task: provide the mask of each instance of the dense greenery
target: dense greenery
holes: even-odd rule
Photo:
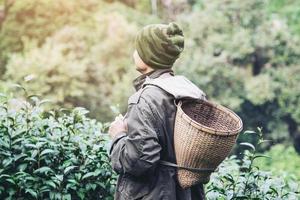
[[[255,189],[258,198],[268,194],[270,199],[284,195],[286,191],[294,191],[294,187],[290,180],[299,178],[300,128],[300,27],[300,2],[296,0],[166,0],[139,1],[135,0],[0,0],[0,89],[2,106],[0,112],[0,198],[17,199],[21,197],[43,199],[74,199],[111,197],[115,178],[111,173],[106,152],[107,141],[100,131],[104,126],[91,118],[104,122],[113,120],[116,110],[126,111],[128,97],[134,92],[131,82],[138,74],[135,70],[132,57],[135,34],[146,24],[175,21],[182,27],[185,37],[185,49],[173,68],[176,73],[184,75],[206,92],[210,100],[220,103],[232,109],[242,117],[245,129],[252,129],[262,126],[266,139],[272,140],[257,146],[256,151],[261,153],[265,151],[272,159],[252,159],[258,153],[251,150],[243,157],[244,148],[238,144],[233,152],[237,156],[227,160],[208,186],[208,194],[211,199],[217,198],[230,199],[229,197],[240,198],[241,191],[246,191],[245,196]],[[26,90],[38,95],[27,98],[30,104],[26,103],[22,97],[12,98],[9,88],[16,83],[22,85]],[[269,172],[263,172],[252,166],[259,166],[262,170],[270,171],[276,176],[286,176],[285,185],[281,187],[279,182],[273,181]],[[249,134],[241,134],[238,142],[245,141],[255,144],[259,139]],[[13,91],[15,96],[23,96],[24,90]],[[39,96],[52,100],[50,104],[39,100]],[[250,179],[249,188],[243,183],[245,176]],[[263,187],[262,179],[270,185]],[[41,104],[45,108],[48,112],[42,111]],[[86,109],[73,107],[83,107],[92,112],[87,113]],[[234,182],[230,179],[229,174],[233,176]]]
[[[6,200],[25,199],[55,199],[59,200],[78,199],[110,199],[114,190],[114,184],[115,176],[112,172],[107,153],[107,144],[105,134],[101,134],[102,125],[94,120],[88,118],[84,115],[88,112],[82,108],[76,108],[71,110],[63,109],[52,111],[43,111],[41,106],[48,101],[41,101],[35,96],[28,97],[30,101],[26,101],[14,98],[8,100],[5,95],[1,94],[2,101],[0,105],[0,199]]]
[[[225,160],[219,167],[219,171],[211,175],[211,180],[206,187],[206,193],[207,199],[212,200],[239,199],[243,199],[247,200],[251,199],[255,199],[259,200],[264,199],[272,199],[283,200],[287,199],[292,200],[297,200],[300,198],[299,193],[300,191],[299,182],[280,176],[274,176],[271,172],[267,171],[260,170],[252,163],[256,159],[263,159],[258,156],[249,151],[245,151],[245,156],[243,160],[240,160],[233,156]]]
[[[272,147],[269,151],[265,153],[265,155],[270,157],[270,159],[260,159],[256,161],[255,162],[256,165],[260,167],[260,169],[267,171],[271,171],[272,173],[277,175],[280,176],[285,176],[290,177],[296,179],[300,181],[300,158],[296,151],[290,146],[286,144],[279,144],[272,146]]]
[[[102,124],[85,116],[88,111],[80,107],[70,110],[65,109],[44,111],[42,105],[49,101],[39,100],[37,96],[28,96],[26,101],[20,98],[12,98],[1,93],[0,117],[0,199],[15,199],[23,200],[36,199],[112,199],[115,185],[115,175],[110,166],[107,153],[108,141],[105,134],[99,132],[104,128]],[[256,152],[256,147],[249,143],[239,144],[247,149],[243,151],[243,159],[241,160],[233,156],[226,160],[219,167],[217,172],[213,173],[210,182],[206,187],[207,199],[297,199],[299,195],[299,184],[291,178],[283,179],[273,175],[269,172],[259,170],[254,161],[258,159],[266,159],[265,156]],[[258,143],[263,143],[261,131],[259,137]],[[245,134],[253,133],[252,131],[246,131]]]
[[[4,55],[3,62],[7,62],[3,76],[6,82],[20,83],[33,93],[45,96],[54,101],[56,105],[70,108],[74,106],[84,106],[94,111],[91,115],[103,116],[106,120],[113,117],[109,109],[111,104],[116,104],[130,94],[121,88],[127,86],[131,76],[127,74],[135,70],[129,68],[132,48],[130,44],[133,36],[137,29],[135,25],[129,23],[126,17],[117,12],[120,6],[107,8],[101,3],[95,5],[95,1],[78,1],[68,0],[62,5],[57,1],[36,1],[26,0],[15,3],[10,9],[8,16],[2,25],[1,36],[0,40],[2,45],[3,53],[8,54],[9,59]],[[18,37],[9,32],[10,28],[12,32],[18,31],[22,37]],[[27,13],[32,13],[31,20],[26,20]],[[24,46],[21,50],[11,50],[17,46]],[[19,15],[23,16],[20,21],[14,19]],[[64,11],[70,11],[70,15]],[[54,10],[61,13],[52,12]],[[14,54],[11,52],[21,52]],[[119,92],[115,88],[120,88]]]
[[[258,129],[258,133],[251,131],[245,131],[244,134],[248,134],[255,135],[258,140],[256,145],[244,142],[239,144],[244,148],[243,153],[243,157],[241,160],[236,158],[236,156],[232,156],[224,161],[218,168],[217,172],[212,174],[210,183],[206,187],[207,198],[212,200],[217,199],[276,199],[285,200],[283,199],[296,200],[300,198],[300,188],[299,179],[284,178],[284,176],[275,176],[269,171],[262,170],[257,166],[256,162],[272,159],[272,158],[257,152],[257,147],[268,141],[263,139],[261,129]],[[276,160],[276,155],[273,156]]]
[[[300,151],[299,137],[300,111],[300,103],[298,82],[300,66],[300,35],[297,29],[298,23],[299,8],[297,1],[269,0],[246,0],[241,2],[236,0],[222,1],[215,0],[173,1],[157,1],[157,7],[147,1],[100,1],[92,0],[78,1],[66,0],[62,4],[55,0],[51,1],[47,0],[38,1],[26,0],[22,1],[2,0],[4,15],[1,20],[0,41],[0,69],[4,81],[1,85],[6,85],[10,82],[22,84],[32,92],[46,97],[54,101],[56,107],[66,107],[81,106],[93,111],[89,115],[103,121],[109,121],[114,117],[110,107],[118,105],[123,113],[126,109],[127,98],[133,91],[131,81],[138,75],[133,66],[132,56],[135,35],[142,26],[153,23],[176,21],[182,26],[185,34],[185,50],[173,69],[178,73],[184,74],[205,91],[211,99],[233,109],[240,114],[247,128],[263,127],[267,137],[278,143],[291,140],[299,153]]]
[[[300,121],[298,116],[299,100],[299,87],[297,87],[297,73],[300,69],[299,64],[299,48],[300,36],[292,33],[284,18],[277,15],[268,15],[266,10],[271,2],[261,0],[237,1],[203,1],[192,14],[178,16],[186,28],[187,48],[178,66],[179,72],[185,74],[206,91],[211,99],[228,106],[238,112],[243,119],[245,127],[263,127],[265,132],[275,143],[290,139],[294,141],[295,147],[299,150],[299,136],[298,125]]]

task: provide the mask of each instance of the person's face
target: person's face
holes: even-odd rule
[[[142,73],[147,70],[147,66],[142,60],[138,54],[138,53],[136,49],[133,53],[133,57],[136,68],[136,70]]]

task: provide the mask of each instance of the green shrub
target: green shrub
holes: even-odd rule
[[[101,133],[103,125],[93,120],[86,117],[87,110],[79,107],[71,110],[62,109],[55,111],[44,111],[41,107],[47,100],[40,101],[37,96],[29,96],[27,101],[17,98],[7,98],[7,95],[1,94],[0,113],[0,199],[19,199],[17,200],[25,199],[67,199],[112,199],[114,188],[115,175],[112,172],[107,153],[107,140],[106,135]]]
[[[243,151],[243,158],[240,160],[234,155],[224,161],[218,168],[219,170],[211,175],[211,180],[206,187],[207,198],[211,200],[223,200],[252,199],[258,200],[262,199],[277,200],[285,200],[283,199],[295,200],[299,199],[300,189],[299,183],[289,177],[283,178],[282,176],[274,175],[270,172],[261,170],[255,165],[255,161],[261,159],[270,159],[268,156],[256,153],[257,146],[267,141],[262,139],[262,134],[259,129],[259,137],[257,145],[255,146],[249,143],[239,143],[247,149]],[[246,131],[246,133],[255,133],[251,131]],[[293,160],[288,162],[294,162]]]
[[[15,85],[26,93],[27,99],[17,98],[12,98],[13,94],[0,94],[0,199],[16,199],[20,200],[43,199],[112,199],[117,175],[112,171],[107,153],[108,141],[107,135],[101,132],[106,126],[85,116],[88,111],[80,107],[70,110],[64,109],[44,111],[42,106],[49,101],[40,99],[36,96],[28,94],[21,86]],[[207,199],[298,199],[299,185],[289,176],[284,179],[274,176],[269,172],[259,170],[253,161],[265,155],[257,154],[256,147],[249,143],[240,143],[251,150],[244,150],[244,158],[240,160],[233,156],[223,162],[216,173],[212,174],[211,180],[206,187]],[[259,133],[258,144],[263,143],[261,131]],[[254,133],[249,130],[244,133]]]
[[[292,179],[286,179],[282,176],[274,176],[271,172],[267,171],[260,170],[255,166],[253,164],[253,159],[256,159],[258,155],[255,155],[249,151],[245,151],[245,156],[243,160],[237,159],[236,156],[232,156],[224,161],[219,167],[219,171],[211,175],[211,180],[206,187],[206,191],[207,199],[212,200],[234,200],[241,199],[250,200],[248,199],[259,200],[265,199],[274,200],[283,200],[287,199],[291,200],[295,200],[299,199],[299,183]]]

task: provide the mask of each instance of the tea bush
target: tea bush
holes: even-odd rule
[[[296,180],[286,179],[281,176],[273,176],[271,172],[259,170],[260,169],[253,165],[253,159],[256,159],[258,155],[253,155],[250,151],[246,151],[244,159],[242,160],[237,159],[236,156],[232,156],[224,161],[219,167],[219,172],[212,174],[210,183],[206,187],[206,193],[207,199],[212,200],[234,200],[240,199],[263,200],[261,199],[283,200],[287,199],[291,200],[295,200],[299,199],[299,183],[296,182]]]
[[[285,200],[283,199],[295,200],[299,199],[300,187],[299,183],[289,177],[285,178],[281,176],[275,176],[269,171],[260,170],[255,161],[258,159],[270,159],[268,156],[256,153],[257,146],[267,141],[262,139],[262,134],[260,128],[258,133],[259,137],[257,145],[255,146],[249,143],[240,143],[240,145],[247,148],[243,153],[243,159],[239,159],[234,155],[227,159],[219,166],[219,170],[215,173],[212,174],[210,183],[206,187],[207,198],[211,200],[219,199],[251,199],[255,200],[268,199]],[[251,131],[246,131],[246,133],[256,133]]]
[[[36,96],[28,96],[27,101],[17,98],[8,98],[7,95],[1,94],[0,107],[0,199],[12,200],[39,199],[100,199],[112,199],[112,194],[114,190],[114,186],[115,176],[112,172],[107,153],[107,138],[101,132],[105,126],[95,120],[89,119],[84,115],[89,111],[79,107],[71,110],[63,109],[55,111],[43,111],[42,106],[48,101],[40,99]]]
[[[48,100],[40,100],[38,96],[30,95],[21,86],[15,85],[26,93],[27,99],[13,97],[12,94],[0,94],[0,199],[10,200],[55,199],[76,199],[112,200],[116,181],[116,175],[111,168],[107,151],[109,141],[106,134],[102,132],[107,126],[85,116],[88,110],[78,107],[73,109],[45,110],[42,107]],[[216,173],[212,174],[211,181],[206,186],[207,199],[298,199],[299,185],[289,176],[283,179],[268,172],[260,170],[255,164],[255,160],[264,156],[256,152],[258,145],[264,143],[261,131],[259,137],[255,139],[259,143],[255,146],[249,143],[242,143],[240,145],[250,149],[245,151],[242,159],[232,156],[223,162]],[[249,130],[244,133],[254,133]]]

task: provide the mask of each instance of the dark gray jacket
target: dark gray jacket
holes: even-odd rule
[[[155,70],[155,71],[141,76],[135,79],[134,84],[137,92],[130,97],[128,101],[128,108],[126,118],[128,125],[128,133],[124,133],[113,141],[110,151],[110,157],[113,169],[119,174],[115,195],[115,200],[133,200],[137,199],[150,200],[199,200],[204,199],[204,192],[203,185],[200,184],[184,190],[179,185],[177,181],[176,172],[175,168],[166,166],[159,164],[159,160],[163,160],[176,163],[173,141],[173,132],[176,109],[174,102],[174,98],[204,98],[204,93],[189,81],[182,76],[174,76],[173,70]]]

